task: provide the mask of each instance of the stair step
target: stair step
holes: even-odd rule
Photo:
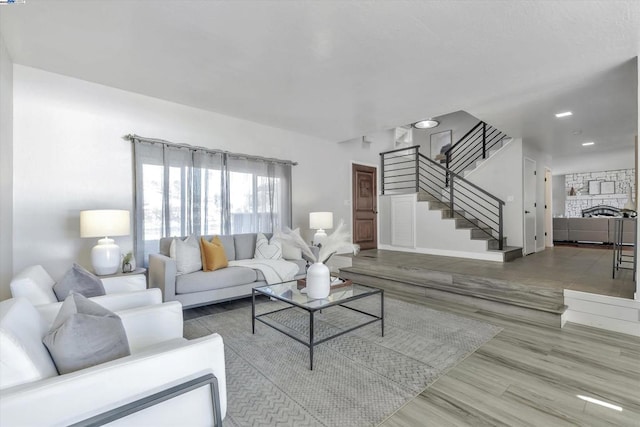
[[[434,263],[428,254],[422,264],[413,259],[408,264],[401,261],[408,255],[397,253],[400,258],[394,255],[390,260],[398,258],[393,264],[388,264],[377,256],[361,259],[364,252],[353,258],[353,267],[340,268],[340,276],[351,279],[356,283],[379,287],[391,292],[400,292],[456,302],[476,306],[484,310],[505,315],[523,316],[532,322],[542,322],[549,326],[560,327],[560,316],[566,309],[562,290],[531,286],[529,283],[518,283],[517,279],[507,280],[481,276],[475,273],[463,273],[444,267],[455,265],[451,263]],[[380,251],[386,254],[394,254],[394,251]],[[491,268],[491,262],[487,262],[487,266],[480,269]],[[446,260],[448,257],[437,257]]]
[[[433,200],[435,201],[429,201],[429,210],[439,210],[448,209],[448,203],[443,202]]]
[[[474,219],[461,218],[457,218],[456,220],[455,218],[456,224],[456,228],[460,229],[465,228],[465,229],[474,228],[478,228],[478,220]]]
[[[490,228],[480,228],[476,227],[472,229],[471,230],[471,239],[479,238],[482,237],[487,236],[491,238],[494,238],[492,234],[492,232]]]
[[[522,247],[508,246],[503,246],[503,250],[495,249],[489,249],[490,252],[500,252],[503,254],[503,258],[504,262],[509,262],[522,257],[523,256],[522,251]]]
[[[433,201],[437,201],[437,198],[434,196],[428,193],[424,192],[418,192],[417,195],[417,200],[420,201],[429,201],[429,202]]]
[[[495,239],[491,241],[489,241],[488,246],[488,250],[498,250],[499,244],[499,239]],[[505,237],[503,237],[503,248],[507,247],[507,238]]]

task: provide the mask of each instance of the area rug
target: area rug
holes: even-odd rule
[[[256,334],[251,333],[251,307],[242,308],[185,321],[185,336],[190,339],[216,332],[223,337],[225,347],[228,409],[224,424],[228,426],[366,426],[377,425],[426,388],[438,378],[498,333],[502,329],[489,324],[385,297],[385,337],[381,336],[380,322],[374,323],[318,345],[314,350],[314,370],[309,370],[309,348],[266,325],[256,322]],[[341,307],[333,307],[316,314],[314,332],[318,338],[363,321],[363,315]],[[296,308],[270,315],[268,320],[277,323],[291,332],[303,336],[308,333],[309,314]],[[352,307],[375,313],[379,308],[378,296],[353,302]],[[257,313],[264,313],[280,307],[280,302],[265,301],[257,305]]]

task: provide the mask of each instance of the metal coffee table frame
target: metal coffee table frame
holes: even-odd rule
[[[313,370],[313,354],[315,346],[364,326],[381,321],[381,336],[384,336],[384,290],[360,285],[353,285],[333,290],[328,298],[314,300],[309,298],[305,304],[295,281],[278,284],[253,288],[252,293],[252,333],[255,334],[255,324],[256,320],[284,334],[308,347],[310,359],[310,370]],[[349,328],[333,335],[314,341],[314,316],[316,312],[334,306],[340,306],[363,314],[373,319]],[[309,337],[308,341],[298,338],[282,328],[264,320],[261,318],[271,314],[292,309],[297,307],[309,313]],[[380,316],[344,305],[345,303],[380,294]],[[255,311],[255,301],[256,295],[264,295],[286,303],[291,306],[257,315]],[[296,292],[299,302],[273,291],[274,286],[292,293]],[[339,297],[337,293],[352,290],[351,296]]]

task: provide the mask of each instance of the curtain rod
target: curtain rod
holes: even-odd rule
[[[294,166],[298,165],[298,163],[293,161],[274,158],[270,158],[252,155],[241,154],[217,149],[213,149],[185,144],[175,143],[161,139],[144,137],[134,134],[130,134],[123,136],[123,139],[133,142],[137,141],[155,144],[159,144],[170,147],[183,148],[193,151],[200,151],[213,154],[224,154],[236,158],[261,161],[267,162],[287,164]]]

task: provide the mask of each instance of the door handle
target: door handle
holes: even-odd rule
[[[532,213],[530,211],[526,210],[525,209],[525,214]]]
[[[371,211],[375,214],[378,214],[378,211],[376,210]]]

